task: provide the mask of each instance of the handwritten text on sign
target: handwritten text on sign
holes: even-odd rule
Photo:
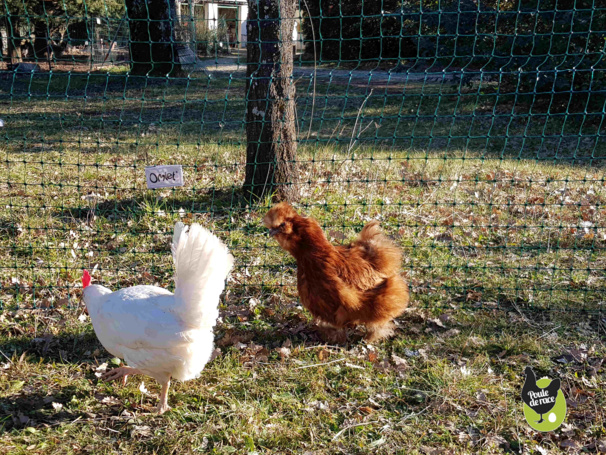
[[[183,186],[184,184],[182,165],[165,165],[163,166],[153,166],[145,168],[147,187],[151,189],[156,188]]]

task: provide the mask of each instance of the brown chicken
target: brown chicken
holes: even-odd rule
[[[286,202],[274,206],[264,217],[263,223],[282,248],[289,252],[297,261],[298,292],[303,306],[309,310],[318,322],[331,326],[342,334],[345,327],[363,324],[367,330],[366,339],[371,342],[393,335],[394,326],[392,320],[403,313],[409,302],[408,286],[399,273],[402,256],[401,251],[381,232],[378,221],[369,222],[362,230],[357,240],[347,246],[334,246],[329,242],[317,221],[312,218],[301,216]]]

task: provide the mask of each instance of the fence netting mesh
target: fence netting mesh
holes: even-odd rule
[[[350,242],[365,223],[375,218],[404,251],[402,270],[410,282],[415,305],[430,307],[521,308],[598,312],[606,299],[606,182],[604,171],[606,152],[605,106],[606,98],[606,4],[597,0],[439,0],[424,2],[413,0],[302,0],[296,4],[292,42],[296,93],[297,172],[292,181],[300,195],[297,209],[318,219],[334,243]],[[199,222],[225,240],[237,261],[224,298],[235,303],[253,298],[285,304],[296,302],[296,264],[266,233],[260,222],[271,200],[252,201],[242,190],[246,163],[247,48],[269,44],[247,40],[255,23],[246,20],[250,5],[262,10],[266,1],[99,0],[68,1],[0,0],[1,62],[0,73],[0,303],[4,308],[42,308],[79,305],[81,269],[94,270],[93,278],[113,289],[136,284],[157,284],[172,288],[170,241],[174,221]],[[184,187],[150,190],[146,187],[144,167],[159,164],[181,164],[185,175]]]

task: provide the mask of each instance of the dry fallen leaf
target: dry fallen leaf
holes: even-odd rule
[[[315,410],[320,410],[324,411],[329,410],[328,402],[324,401],[325,402],[315,400],[309,403],[308,402],[308,407],[305,408],[305,411],[309,412],[313,412]]]
[[[450,329],[442,334],[443,339],[444,338],[447,338],[458,335],[461,332],[457,329]]]
[[[322,350],[318,351],[317,356],[320,361],[323,361],[329,358],[330,354],[330,352],[329,351],[325,349],[320,349]]]
[[[280,356],[281,360],[285,360],[286,359],[290,356],[291,352],[292,351],[288,348],[286,347],[282,347],[280,348],[276,348],[275,350]]]
[[[131,431],[131,437],[138,436],[145,436],[143,437],[151,436],[152,432],[150,427],[146,425],[134,425]]]
[[[438,455],[442,453],[442,450],[437,448],[434,448],[426,446],[421,446],[420,449],[421,452],[426,455]]]
[[[408,367],[407,362],[405,359],[398,356],[394,354],[392,354],[392,360],[397,369],[404,369]]]
[[[548,455],[549,453],[549,451],[541,446],[536,445],[535,444],[534,449],[542,455]]]
[[[120,401],[116,398],[112,396],[107,396],[97,395],[96,397],[102,405],[103,404],[112,405],[116,405],[120,404]]]
[[[94,373],[97,378],[100,378],[103,374],[103,373],[107,371],[108,364],[106,363],[102,363],[102,364],[98,366],[95,370],[95,373]]]
[[[209,362],[211,362],[217,358],[221,356],[222,352],[220,348],[215,348],[212,353],[210,358]]]
[[[139,387],[139,391],[144,395],[148,395],[149,393],[149,392],[146,388],[144,382],[141,382],[140,386]]]
[[[255,344],[254,342],[250,342],[248,346],[247,347],[247,351],[250,353],[255,354],[263,349],[264,349],[264,347],[260,345]]]
[[[147,280],[148,281],[153,281],[154,279],[154,278],[149,272],[145,271],[141,273],[141,275],[143,279]]]
[[[509,446],[509,444],[506,439],[501,436],[497,435],[490,435],[486,437],[486,444],[490,446],[503,447],[505,447],[504,448]]]
[[[269,352],[264,346],[263,348],[257,351],[255,355],[255,360],[259,362],[264,362],[264,363],[268,362]]]
[[[343,232],[338,231],[334,230],[330,230],[332,231],[329,231],[329,235],[332,239],[340,241],[341,240],[345,240],[346,238],[346,237]]]
[[[569,448],[574,449],[578,448],[578,444],[574,440],[568,439],[567,439],[560,442],[560,446],[563,448]]]
[[[429,322],[441,328],[445,328],[445,327],[443,323],[440,319],[436,318],[429,318],[428,321]]]

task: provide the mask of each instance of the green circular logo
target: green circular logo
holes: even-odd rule
[[[566,401],[563,393],[559,388],[559,384],[553,407],[542,414],[537,413],[532,407],[540,411],[544,410],[543,403],[547,402],[547,408],[549,405],[549,397],[547,393],[548,388],[553,381],[547,378],[543,378],[536,381],[536,389],[522,392],[526,394],[523,407],[525,417],[528,424],[534,429],[541,432],[548,432],[557,429],[563,422],[567,413]],[[526,403],[530,401],[530,406]]]

